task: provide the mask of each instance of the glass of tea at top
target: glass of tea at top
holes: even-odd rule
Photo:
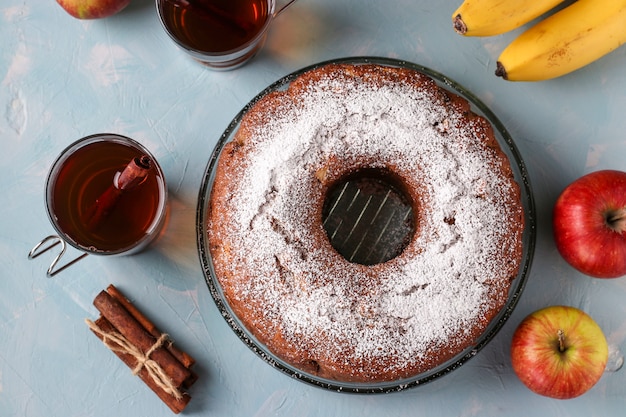
[[[236,68],[242,65],[255,55],[262,48],[269,27],[273,19],[296,0],[156,0],[158,14],[163,28],[178,46],[192,57],[210,68],[218,70],[227,70]]]
[[[48,271],[49,276],[56,274],[55,266],[65,251],[66,242],[84,254],[70,263],[72,263],[88,254],[103,255],[123,255],[135,253],[143,249],[159,235],[165,222],[167,207],[167,190],[163,172],[155,159],[144,146],[132,139],[117,134],[96,134],[76,141],[63,150],[50,169],[46,182],[45,199],[48,216],[58,235],[49,236],[40,242],[28,256],[32,258],[60,243],[62,247],[61,254],[56,258]],[[41,250],[45,242],[53,244]]]

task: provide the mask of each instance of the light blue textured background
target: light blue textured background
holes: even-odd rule
[[[110,283],[114,283],[182,347],[195,357],[200,378],[190,391],[193,398],[185,414],[197,416],[528,416],[622,416],[626,407],[626,370],[617,369],[626,347],[626,279],[595,280],[577,273],[559,257],[552,238],[551,211],[556,197],[567,184],[587,172],[605,168],[626,170],[626,48],[566,77],[541,83],[508,83],[492,75],[498,54],[519,31],[491,38],[465,39],[451,31],[450,16],[461,0],[426,1],[300,0],[276,19],[264,50],[251,63],[233,72],[216,73],[196,64],[174,47],[160,27],[152,0],[136,0],[119,15],[99,21],[80,21],[70,17],[52,0],[2,0],[0,7],[0,357],[0,416],[166,416],[172,414],[88,329],[82,320],[98,317],[91,300]],[[397,394],[364,396],[330,393],[291,379],[267,365],[240,342],[220,316],[206,288],[196,251],[194,223],[197,196],[205,166],[217,139],[243,105],[273,81],[304,66],[329,58],[370,55],[398,58],[422,64],[450,76],[480,97],[507,126],[528,166],[537,204],[538,228],[537,250],[527,287],[514,314],[490,345],[457,371],[433,383]],[[160,161],[170,187],[170,219],[163,236],[151,249],[132,257],[108,258],[89,257],[52,280],[44,277],[51,253],[30,262],[25,255],[38,240],[52,232],[44,207],[43,190],[46,173],[58,153],[75,139],[98,132],[113,132],[133,137],[148,147]],[[612,353],[608,371],[591,391],[575,400],[559,401],[534,395],[520,383],[510,368],[509,343],[516,325],[528,313],[551,304],[569,304],[583,309],[594,317],[606,333]]]

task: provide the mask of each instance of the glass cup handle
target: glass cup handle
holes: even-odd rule
[[[47,276],[52,277],[59,273],[70,266],[79,261],[88,255],[88,253],[83,253],[59,268],[55,269],[60,260],[65,253],[67,245],[65,241],[56,235],[50,235],[43,239],[36,245],[31,250],[28,255],[28,259],[33,259],[48,251],[59,244],[61,244],[61,250],[58,255],[54,258],[47,271]]]
[[[289,6],[297,0],[291,0],[283,1],[277,0],[276,4],[277,8],[277,10],[274,15],[274,17],[278,16],[281,13]]]

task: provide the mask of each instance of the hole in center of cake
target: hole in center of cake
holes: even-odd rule
[[[343,178],[331,188],[325,200],[322,215],[324,228],[333,247],[350,262],[365,265],[372,265],[386,262],[400,255],[412,239],[415,228],[413,206],[409,197],[404,191],[402,182],[383,169],[364,169]]]

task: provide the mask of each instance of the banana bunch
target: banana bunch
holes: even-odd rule
[[[511,81],[538,81],[559,77],[582,67],[598,59],[626,43],[626,0],[579,0],[540,21],[517,37],[501,54],[497,61],[496,75]],[[454,29],[465,36],[490,36],[500,34],[520,27],[557,6],[563,0],[466,0],[452,16]]]

